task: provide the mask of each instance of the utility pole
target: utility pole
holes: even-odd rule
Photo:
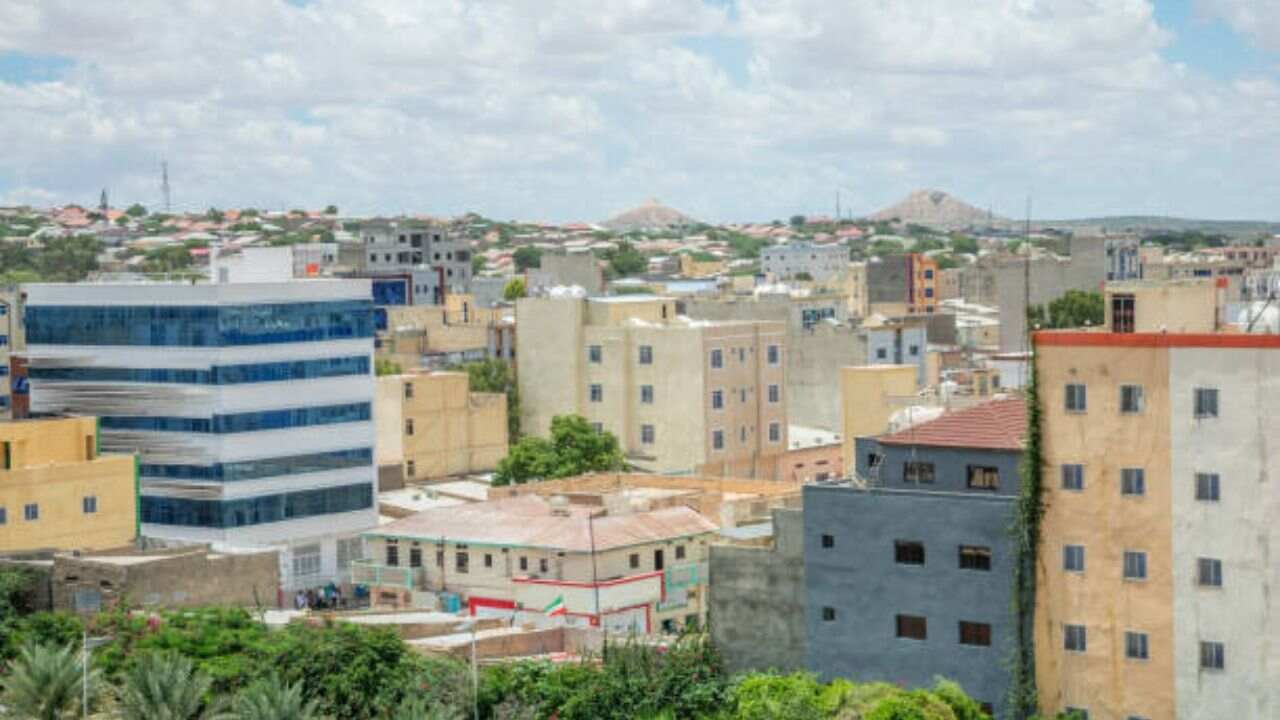
[[[1032,330],[1029,311],[1030,303],[1031,252],[1030,241],[1032,199],[1030,193],[1026,198],[1024,234],[1023,244],[1025,252],[1024,265],[1024,323],[1025,329],[1023,341],[1023,349],[1024,353],[1029,351],[1031,347],[1030,339]]]
[[[594,613],[602,632],[602,654],[607,661],[608,646],[607,641],[607,631],[606,624],[601,614],[601,610],[598,579],[598,572],[596,560],[596,552],[593,523],[595,515],[594,509],[588,511],[588,525],[594,601]]]
[[[161,188],[165,213],[170,215],[171,211],[171,201],[170,186],[167,169],[167,161],[162,159],[162,181]]]

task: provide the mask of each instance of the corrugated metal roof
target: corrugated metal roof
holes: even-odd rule
[[[551,503],[540,497],[532,495],[498,501],[425,511],[378,528],[373,534],[377,535],[433,541],[442,538],[449,542],[518,547],[537,547],[576,552],[590,552],[593,532],[596,551],[714,532],[718,526],[694,510],[681,506],[628,514],[599,516],[589,523],[589,511],[602,509],[571,505],[565,508],[568,514],[553,514]]]

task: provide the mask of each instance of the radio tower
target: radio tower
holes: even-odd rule
[[[163,199],[164,208],[166,214],[171,214],[171,202],[170,187],[167,169],[167,161],[162,160],[162,181],[161,188]]]

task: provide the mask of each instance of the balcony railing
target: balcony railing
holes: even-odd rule
[[[392,567],[368,561],[353,561],[351,566],[352,578],[353,583],[370,585],[403,587],[411,590],[414,586],[414,571],[410,568]]]

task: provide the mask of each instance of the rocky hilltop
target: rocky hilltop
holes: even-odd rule
[[[604,227],[618,231],[661,229],[697,224],[696,220],[670,207],[661,204],[658,200],[650,198],[637,207],[618,214],[602,223]]]
[[[872,221],[890,221],[894,220],[945,229],[963,228],[976,226],[1007,225],[1010,221],[1005,218],[991,215],[988,211],[968,204],[940,190],[916,190],[901,201],[869,216]]]

